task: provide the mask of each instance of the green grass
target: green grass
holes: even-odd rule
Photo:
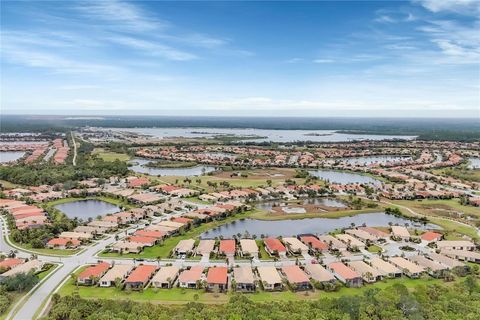
[[[182,304],[194,301],[206,303],[225,303],[234,293],[232,292],[216,294],[212,293],[208,293],[202,290],[174,288],[170,289],[160,289],[148,288],[142,292],[129,292],[115,288],[86,287],[82,286],[77,287],[70,278],[65,285],[59,290],[59,294],[63,296],[78,293],[80,297],[90,299],[103,299],[130,300],[142,302],[161,303],[169,303]],[[418,286],[444,283],[443,280],[430,278],[412,279],[405,277],[385,280],[372,284],[365,285],[359,288],[352,288],[342,287],[339,291],[333,292],[327,292],[319,290],[304,292],[294,292],[287,290],[280,292],[267,292],[259,290],[255,293],[246,293],[245,295],[253,301],[258,302],[283,301],[291,301],[313,299],[317,299],[322,297],[331,298],[336,298],[347,295],[355,295],[362,294],[367,290],[373,288],[383,289],[395,284],[401,284],[410,289]],[[455,282],[464,280],[461,278],[457,278]],[[195,295],[198,296],[196,301]]]
[[[125,254],[121,255],[118,253],[106,253],[106,252],[99,254],[99,256],[106,257],[114,257],[137,258],[155,258],[159,257],[163,258],[167,258],[172,250],[177,244],[181,240],[187,239],[196,238],[201,234],[206,231],[219,226],[242,218],[246,218],[251,216],[255,214],[257,210],[251,210],[253,211],[248,211],[231,216],[223,220],[217,220],[202,224],[197,227],[187,231],[183,234],[176,236],[168,238],[160,245],[156,245],[152,247],[147,247],[139,254]]]
[[[95,196],[91,197],[72,197],[59,199],[47,202],[45,206],[52,207],[61,204],[85,200],[98,200],[110,203],[111,204],[123,207],[128,209],[131,208],[135,207],[135,206],[121,199],[103,196]]]
[[[50,255],[69,256],[75,254],[82,250],[81,248],[75,249],[60,249],[38,248],[34,248],[29,244],[22,244],[15,242],[11,239],[9,239],[10,242],[16,246],[35,253],[43,255]]]
[[[96,148],[98,149],[94,149],[92,153],[99,156],[102,160],[112,162],[116,160],[123,161],[128,161],[130,158],[129,154],[110,152],[100,148]]]
[[[261,240],[256,240],[256,243],[259,249],[259,253],[261,258],[259,259],[262,260],[273,260],[273,259],[268,253],[265,248],[265,246],[263,240],[259,239]]]
[[[326,212],[313,213],[291,214],[272,214],[271,212],[260,210],[256,211],[258,212],[251,217],[259,220],[282,220],[314,218],[339,218],[344,217],[353,216],[366,213],[379,212],[383,211],[383,207],[381,206],[375,208],[369,208],[358,210],[345,210]]]
[[[376,245],[373,245],[369,246],[367,250],[372,253],[377,253],[382,251],[382,248]]]

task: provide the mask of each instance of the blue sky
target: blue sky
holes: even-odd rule
[[[350,1],[286,2],[181,2],[99,0],[95,1],[1,1],[1,113],[55,114],[166,115],[317,116],[480,117],[480,28],[478,0]]]

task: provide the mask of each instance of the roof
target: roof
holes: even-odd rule
[[[237,267],[233,269],[234,278],[237,283],[242,283],[253,284],[255,280],[253,272],[250,266],[244,266],[242,267]]]
[[[320,282],[333,281],[335,278],[332,273],[331,273],[322,266],[319,264],[305,264],[305,269],[308,274],[311,278]]]
[[[220,241],[219,252],[221,253],[230,254],[234,254],[236,250],[236,244],[235,240],[231,239],[225,239],[227,240],[222,240]]]
[[[164,232],[160,231],[154,231],[142,230],[138,230],[133,234],[136,236],[150,237],[151,238],[161,239],[166,235]]]
[[[13,268],[9,270],[2,274],[2,277],[12,276],[17,274],[24,273],[28,273],[33,270],[38,269],[44,264],[38,260],[30,260]]]
[[[51,238],[47,243],[48,245],[52,245],[54,246],[56,245],[61,246],[65,246],[69,243],[73,244],[72,245],[72,246],[76,246],[80,245],[81,242],[80,241],[76,239],[58,238]]]
[[[180,240],[178,244],[176,246],[174,250],[178,252],[188,252],[192,250],[194,246],[195,242],[195,240],[191,239],[183,239],[185,240]]]
[[[321,241],[317,238],[313,236],[302,236],[300,237],[301,241],[310,246],[314,249],[319,250],[327,250],[328,248],[328,244],[324,243],[326,242]]]
[[[439,248],[458,247],[475,247],[475,245],[473,242],[464,240],[443,240],[437,242],[437,247]]]
[[[368,273],[370,273],[372,277],[377,277],[381,275],[379,271],[371,266],[367,264],[363,261],[352,261],[348,263],[350,268],[363,276]]]
[[[213,251],[215,244],[215,240],[200,240],[196,250],[197,253],[202,255],[209,254]]]
[[[348,229],[344,231],[346,232],[344,233],[350,234],[358,238],[365,240],[369,240],[373,241],[377,239],[379,237],[362,229]]]
[[[107,262],[103,262],[96,265],[88,267],[78,275],[78,279],[88,279],[92,277],[100,277],[110,268],[110,264],[106,263]]]
[[[359,240],[348,234],[337,234],[336,237],[348,245],[349,245],[352,247],[361,247],[365,246],[365,244]]]
[[[405,269],[409,271],[407,272],[414,273],[420,273],[424,271],[425,271],[424,268],[417,265],[401,257],[391,257],[390,260],[395,265],[403,270]]]
[[[291,250],[296,251],[308,251],[308,247],[306,245],[296,238],[292,237],[283,237],[282,239],[286,245],[290,247]]]
[[[330,242],[333,248],[340,249],[346,249],[347,247],[347,245],[338,239],[330,235],[322,235],[318,237],[320,240],[330,245]]]
[[[394,265],[382,259],[377,257],[373,257],[369,261],[371,265],[382,273],[384,274],[397,273],[402,273],[402,270],[399,269]]]
[[[136,235],[128,237],[128,241],[139,243],[152,244],[153,244],[156,242],[157,238],[155,238],[144,236],[134,236]]]
[[[421,235],[421,238],[422,240],[431,242],[432,241],[441,239],[442,235],[442,234],[436,232],[430,231],[428,231]]]
[[[362,230],[370,234],[380,238],[388,238],[389,236],[389,234],[385,232],[375,228],[369,227],[360,227],[357,229]]]
[[[282,271],[285,275],[287,279],[290,283],[300,283],[309,282],[309,280],[306,274],[301,270],[299,266],[295,265],[290,265],[292,266],[286,266],[282,267]]]
[[[266,282],[266,283],[271,285],[279,283],[282,283],[282,280],[276,268],[272,266],[261,266],[257,268],[259,274],[262,282]]]
[[[195,266],[191,268],[191,269],[183,271],[179,276],[179,280],[178,281],[182,283],[192,283],[201,280],[203,272],[203,267],[201,266]]]
[[[162,283],[166,283],[174,280],[178,274],[180,269],[178,267],[174,266],[164,266],[166,267],[161,267],[159,271],[156,273],[152,279],[153,282]]]
[[[212,284],[227,284],[228,272],[228,271],[227,267],[212,267],[208,269],[207,279],[207,283]]]
[[[438,262],[434,261],[431,260],[422,255],[416,255],[408,258],[411,261],[426,269],[428,268],[429,269],[433,271],[439,271],[447,269],[446,267]]]
[[[247,253],[254,254],[258,254],[259,250],[259,249],[255,240],[251,239],[241,239],[240,241],[240,245],[242,252]]]
[[[156,266],[150,265],[140,265],[134,270],[132,272],[128,277],[126,280],[126,283],[136,283],[140,282],[144,283],[148,281],[148,280],[155,271],[156,270]]]
[[[439,262],[444,265],[450,268],[461,267],[459,266],[464,266],[464,264],[456,260],[441,254],[434,253],[430,253],[429,256],[432,260]]]
[[[12,268],[23,263],[24,261],[23,259],[13,258],[7,258],[1,261],[0,262],[0,268]]]
[[[118,278],[123,279],[133,267],[132,265],[126,265],[116,264],[109,270],[107,272],[101,279],[101,281],[106,281],[104,282],[110,281],[114,281]]]
[[[356,272],[351,269],[341,262],[334,262],[327,265],[331,269],[337,274],[344,279],[349,280],[347,279],[352,279],[360,277],[360,275]]]
[[[395,236],[404,237],[410,237],[410,234],[407,228],[403,226],[391,226],[392,232]]]
[[[285,247],[281,242],[280,240],[275,238],[269,237],[270,238],[265,238],[264,241],[265,245],[267,246],[269,250],[273,252],[273,251],[282,252],[286,252],[286,248]]]

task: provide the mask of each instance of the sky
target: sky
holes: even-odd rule
[[[85,1],[7,1],[1,1],[1,90],[0,105],[2,114],[102,115],[306,116],[427,117],[480,117],[480,0],[349,1],[271,2],[249,1],[179,2],[107,0]]]

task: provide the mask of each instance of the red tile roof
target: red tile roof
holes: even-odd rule
[[[54,245],[62,246],[66,246],[69,241],[72,245],[73,246],[78,246],[82,243],[80,241],[75,239],[59,238],[52,238],[54,239],[50,239],[47,243],[49,245],[51,245],[56,246]]]
[[[23,263],[25,261],[22,259],[12,258],[8,258],[0,262],[0,268],[12,268]]]
[[[211,267],[213,268],[209,268],[207,276],[207,283],[212,284],[227,284],[227,267]]]
[[[173,218],[171,221],[180,223],[187,224],[193,221],[192,219],[181,217],[176,217],[178,218]]]
[[[234,254],[236,250],[235,249],[236,245],[235,240],[231,239],[226,239],[228,240],[222,240],[220,241],[219,250],[220,253],[229,254]]]
[[[140,265],[134,270],[132,272],[126,280],[126,283],[136,283],[140,282],[144,283],[147,282],[155,271],[156,270],[156,266],[150,265]]]
[[[287,279],[290,283],[300,283],[309,282],[309,280],[306,274],[301,270],[299,266],[295,265],[290,265],[292,266],[286,266],[282,267],[282,272],[286,275]]]
[[[100,277],[109,269],[110,265],[111,264],[106,263],[105,261],[94,266],[91,266],[87,268],[82,272],[78,275],[78,279],[88,279],[91,277]]]
[[[352,279],[360,277],[360,275],[348,267],[344,264],[340,262],[334,262],[328,265],[328,267],[343,278],[346,279]]]
[[[329,245],[313,236],[303,236],[299,238],[301,239],[300,240],[307,245],[311,246],[313,249],[322,250],[327,250]]]
[[[191,268],[191,269],[183,271],[179,276],[179,282],[184,282],[186,283],[195,282],[198,280],[200,280],[203,273],[203,267],[199,266],[195,266]]]
[[[128,241],[133,242],[147,244],[154,244],[157,240],[157,238],[147,237],[149,236],[130,236],[129,238],[128,236]]]
[[[267,246],[269,250],[273,252],[273,251],[282,252],[286,252],[286,248],[285,247],[281,242],[281,241],[275,238],[270,238],[272,237],[264,239],[264,242],[266,246]]]
[[[437,233],[432,231],[428,231],[421,235],[421,239],[426,241],[430,241],[437,240],[441,239],[442,235],[439,233]]]
[[[166,234],[167,233],[160,231],[152,231],[142,230],[138,230],[133,234],[136,236],[151,237],[149,238],[162,239]]]

